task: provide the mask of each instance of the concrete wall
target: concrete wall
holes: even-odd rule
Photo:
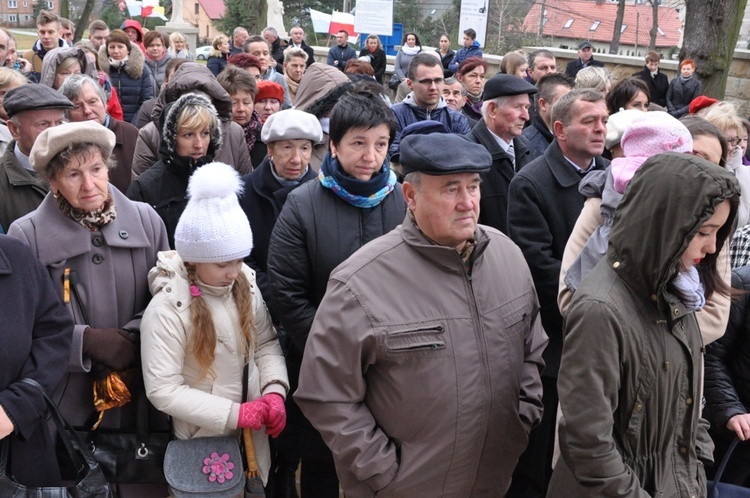
[[[741,116],[750,118],[750,50],[737,49],[734,54],[734,58],[730,67],[726,88],[725,100],[735,103],[738,107]],[[645,63],[644,58],[618,55],[600,54],[595,54],[595,58],[603,62],[605,66],[613,75],[614,81],[631,76],[642,69]],[[572,50],[544,47],[556,56],[558,71],[564,71],[567,63],[577,58],[577,52]],[[672,60],[662,60],[660,64],[660,70],[668,76],[671,81],[678,73],[678,61]],[[488,78],[500,71],[501,56],[485,54],[484,58],[488,63]],[[328,47],[314,47],[316,61],[326,63]],[[386,73],[386,82],[392,72],[392,67],[395,57],[387,56],[388,67]],[[522,47],[527,53],[542,47]]]

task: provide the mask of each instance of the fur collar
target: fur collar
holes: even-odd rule
[[[138,80],[142,77],[145,57],[139,46],[131,42],[131,49],[128,60],[124,67],[127,75],[134,80]],[[108,55],[106,49],[106,44],[102,44],[99,50],[98,59],[100,68],[107,74],[111,74],[111,69]]]

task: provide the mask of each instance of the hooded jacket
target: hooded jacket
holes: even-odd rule
[[[160,92],[153,106],[150,123],[140,129],[133,160],[133,169],[137,174],[141,174],[154,165],[160,158],[161,131],[163,127],[163,112],[169,103],[175,102],[183,94],[196,91],[204,93],[209,97],[217,112],[222,130],[222,141],[216,152],[215,160],[231,165],[242,174],[250,173],[253,168],[245,141],[243,128],[231,121],[231,100],[228,94],[205,66],[197,63],[185,63],[176,70],[165,87]]]
[[[90,62],[85,53],[82,49],[75,47],[61,47],[48,52],[43,61],[42,66],[39,83],[47,86],[53,88],[57,67],[66,59],[72,57],[77,58],[81,69],[81,73],[89,76],[95,81],[99,81],[98,71],[94,63]]]
[[[134,28],[137,32],[137,39],[135,43],[141,50],[145,54],[145,48],[143,44],[144,35],[143,34],[143,29],[140,23],[137,20],[127,19],[121,24],[120,29],[124,31],[127,28]]]
[[[700,381],[702,341],[696,317],[673,292],[671,284],[677,272],[679,260],[702,226],[713,215],[715,205],[739,195],[739,185],[731,174],[702,159],[678,153],[663,153],[646,161],[633,178],[617,209],[606,255],[583,282],[574,297],[565,318],[565,343],[557,382],[562,416],[558,427],[562,458],[556,464],[547,496],[551,498],[616,496],[629,497],[706,497],[705,474],[702,461],[711,462],[713,445],[708,435],[706,422],[700,418]],[[718,252],[731,229],[736,214],[736,202],[725,224],[718,230],[716,244]]]
[[[239,319],[236,305],[231,293],[232,287],[213,287],[198,283],[211,312],[217,336],[217,343],[213,367],[214,377],[199,378],[200,367],[188,348],[194,332],[190,306],[192,302],[186,270],[183,261],[175,251],[159,252],[157,264],[149,273],[148,278],[153,298],[145,312],[141,323],[142,357],[146,394],[155,407],[172,417],[174,434],[177,439],[237,434],[237,423],[243,389],[242,383],[244,366],[249,364],[247,400],[253,400],[265,394],[276,393],[284,397],[288,389],[288,382],[282,353],[272,324],[254,278],[254,273],[245,265],[242,270],[251,285],[253,316],[256,329],[255,346],[252,351],[243,351],[237,328]],[[270,466],[269,438],[261,431],[253,431],[253,439],[262,478],[265,484]]]
[[[463,47],[457,51],[453,59],[450,63],[448,67],[449,70],[454,73],[457,71],[461,63],[465,60],[471,57],[477,57],[482,58],[483,54],[480,48],[479,42],[475,40],[471,46],[467,47]]]
[[[307,68],[300,81],[295,100],[294,108],[315,115],[319,120],[326,117],[340,97],[349,87],[351,82],[346,74],[329,65],[315,62]],[[328,151],[329,141],[328,128],[324,127],[324,136],[322,142],[314,146],[313,153],[311,158],[310,165],[315,171],[319,170],[323,160]]]
[[[126,195],[131,199],[148,203],[153,207],[165,223],[169,240],[169,246],[174,249],[174,234],[178,220],[187,205],[187,190],[189,178],[196,169],[213,161],[217,150],[222,142],[221,126],[216,127],[211,133],[207,154],[198,160],[189,157],[179,156],[176,151],[177,121],[181,111],[186,105],[198,103],[214,110],[206,96],[196,94],[187,94],[166,109],[166,117],[163,128],[163,134],[160,150],[161,158],[154,166],[132,181]]]
[[[32,70],[31,74],[34,82],[39,82],[43,64],[43,60],[48,52],[44,49],[41,43],[41,40],[36,40],[32,48],[23,52],[23,58],[29,61],[32,65]],[[65,39],[61,37],[58,41],[58,48],[68,48],[70,46]]]
[[[116,89],[123,111],[124,121],[134,124],[139,109],[142,104],[154,96],[153,80],[150,69],[145,64],[145,58],[143,53],[136,44],[131,42],[131,48],[127,61],[123,67],[111,68],[106,43],[100,47],[98,58],[100,68],[109,75],[112,86]]]
[[[409,125],[417,122],[431,120],[443,123],[451,133],[462,135],[467,135],[471,130],[466,116],[449,108],[441,96],[435,108],[429,110],[418,105],[414,99],[413,93],[411,91],[403,101],[393,105],[391,108],[396,120],[396,135],[389,149],[389,157],[398,152],[402,130]]]

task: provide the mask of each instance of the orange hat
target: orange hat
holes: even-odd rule
[[[266,99],[275,99],[283,103],[284,99],[284,89],[280,84],[270,81],[260,81],[257,85],[257,93],[255,99],[256,102]]]

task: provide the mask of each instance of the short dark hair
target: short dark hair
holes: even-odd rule
[[[348,31],[344,29],[340,29],[338,32],[339,34],[342,33],[346,34],[347,38],[349,37],[349,33]]]
[[[40,10],[39,14],[36,20],[36,26],[44,25],[54,22],[56,22],[60,28],[61,26],[60,17],[53,13],[49,11],[45,10]]]
[[[342,96],[330,112],[330,125],[329,134],[331,143],[337,145],[348,131],[355,128],[361,128],[370,129],[384,124],[388,127],[390,136],[389,145],[393,141],[396,131],[396,123],[394,115],[380,95],[367,91],[366,92],[357,86]]]
[[[646,55],[645,57],[645,61],[648,62],[658,62],[660,61],[662,56],[657,52],[653,51],[649,51]]]
[[[615,113],[626,106],[632,99],[636,97],[639,92],[643,92],[647,97],[650,103],[650,92],[646,83],[639,78],[631,77],[619,81],[613,86],[607,95],[606,102],[610,115]]]
[[[548,50],[544,49],[540,49],[533,51],[529,54],[527,59],[528,65],[530,70],[534,69],[536,60],[537,57],[541,56],[545,58],[552,59],[556,59],[553,53]]]
[[[468,36],[472,39],[476,39],[477,34],[475,30],[471,28],[469,28],[465,30],[462,33]]]
[[[425,53],[419,53],[413,57],[409,65],[407,73],[407,78],[411,79],[415,79],[415,75],[418,66],[433,67],[437,66],[441,66],[441,61],[436,57],[431,54]]]
[[[143,46],[147,48],[154,42],[157,38],[160,39],[166,50],[169,45],[169,41],[167,36],[159,31],[155,30],[150,30],[144,35],[143,42]]]
[[[606,100],[603,93],[594,89],[575,89],[559,98],[553,106],[551,111],[550,122],[553,123],[560,121],[565,125],[569,125],[573,117],[573,111],[574,104],[578,101],[594,103]]]
[[[266,44],[269,48],[270,51],[271,47],[271,46],[262,36],[258,35],[255,35],[248,38],[243,45],[243,51],[247,51],[249,44],[254,43],[261,42]]]
[[[564,73],[548,73],[538,80],[536,84],[538,91],[535,97],[535,101],[538,103],[539,99],[542,98],[549,103],[557,86],[564,86],[571,89],[575,88],[575,83],[573,79]]]

